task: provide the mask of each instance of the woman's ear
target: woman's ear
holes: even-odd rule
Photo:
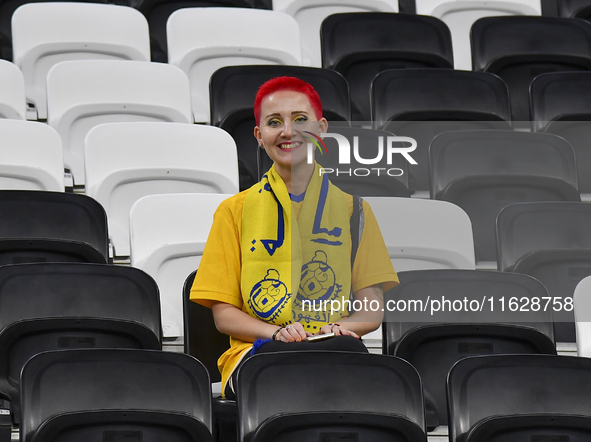
[[[327,132],[328,130],[328,121],[324,117],[319,120],[319,130],[320,134],[323,134]]]
[[[259,127],[257,126],[255,126],[254,131],[254,136],[257,140],[259,147],[264,149],[262,142],[261,132]]]

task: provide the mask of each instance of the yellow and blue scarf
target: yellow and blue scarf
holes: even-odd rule
[[[281,326],[300,321],[312,334],[328,323],[335,322],[348,314],[344,299],[349,299],[351,287],[351,268],[350,255],[351,247],[349,210],[346,194],[330,183],[326,175],[320,176],[319,167],[316,163],[315,170],[304,196],[299,215],[292,205],[292,199],[283,180],[272,166],[261,181],[250,189],[245,198],[243,213],[241,254],[242,258],[241,286],[245,309],[253,316],[267,322]],[[331,300],[339,300],[342,308],[331,315]]]

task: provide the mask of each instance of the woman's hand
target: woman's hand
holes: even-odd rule
[[[275,338],[276,341],[285,342],[299,342],[304,341],[307,337],[312,336],[312,334],[304,330],[304,327],[301,323],[297,322],[280,329]]]
[[[340,324],[334,323],[336,324],[330,324],[323,326],[317,334],[319,335],[334,332],[335,336],[350,336],[354,337],[358,339],[360,338],[356,333],[352,331],[347,329],[345,324]]]

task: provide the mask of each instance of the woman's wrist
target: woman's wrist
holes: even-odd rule
[[[271,340],[274,341],[275,341],[277,336],[281,331],[284,328],[282,327],[278,328],[273,334]]]

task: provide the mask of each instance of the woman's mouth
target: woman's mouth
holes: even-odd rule
[[[284,143],[280,143],[279,146],[281,150],[290,150],[294,149],[298,147],[302,144],[302,142],[292,141],[293,142]]]

